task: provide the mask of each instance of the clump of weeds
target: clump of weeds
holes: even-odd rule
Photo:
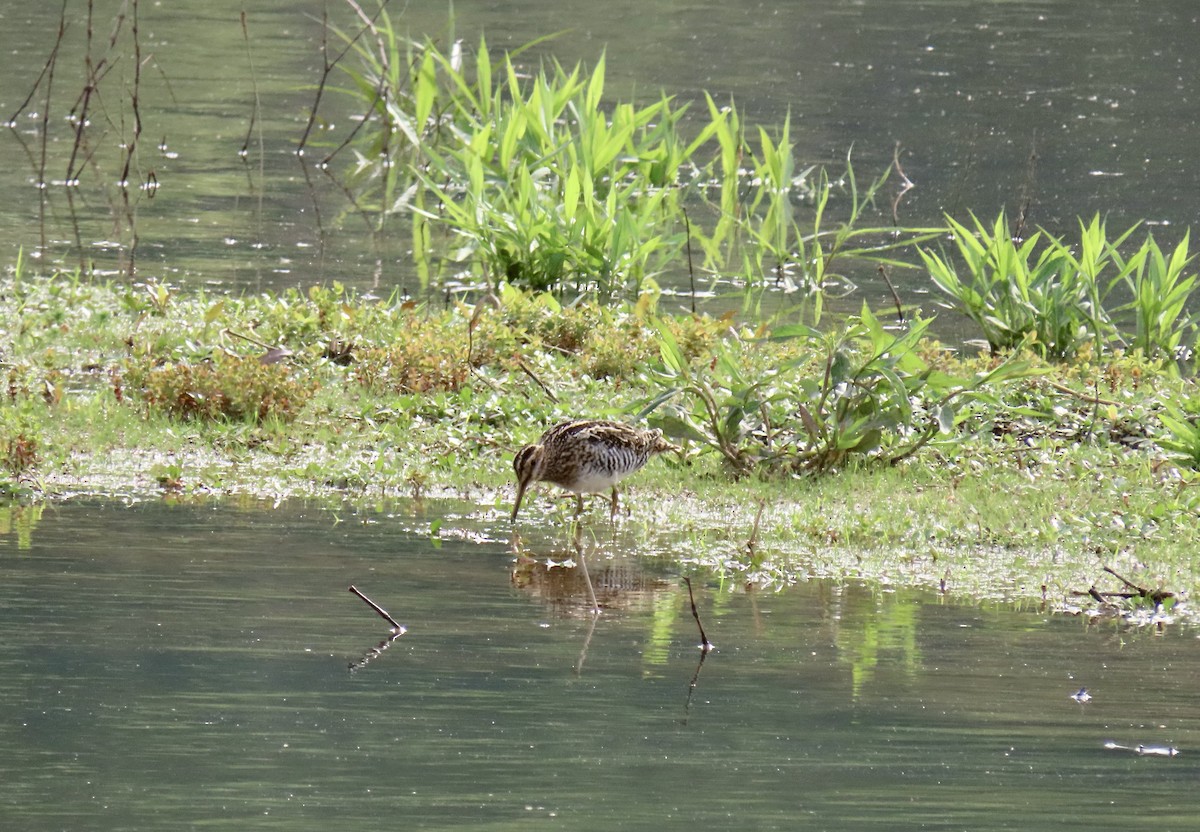
[[[266,364],[256,358],[248,358],[220,353],[209,361],[180,361],[154,366],[145,361],[128,360],[124,367],[125,387],[137,391],[147,406],[182,420],[262,422],[271,419],[287,422],[293,421],[315,392],[315,383],[284,364]]]
[[[411,312],[403,315],[395,338],[390,345],[365,348],[358,351],[353,372],[358,382],[371,390],[405,394],[460,390],[469,378],[471,368],[466,341],[466,325],[450,313],[439,316],[431,316]]]

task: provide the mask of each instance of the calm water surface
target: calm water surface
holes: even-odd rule
[[[665,91],[687,102],[708,89],[720,101],[735,99],[748,122],[777,126],[790,111],[800,160],[837,166],[852,146],[861,177],[873,176],[889,164],[898,142],[906,172],[918,185],[901,206],[901,221],[914,226],[940,221],[942,211],[988,217],[1029,204],[1031,221],[1058,233],[1074,233],[1075,217],[1104,213],[1113,230],[1144,219],[1156,227],[1160,242],[1173,244],[1200,214],[1200,8],[1191,0],[1147,0],[1100,4],[1078,0],[899,0],[681,3],[670,0],[613,1],[457,0],[455,33],[472,49],[483,32],[496,53],[550,33],[562,33],[526,56],[592,64],[607,51],[610,94],[647,100]],[[153,199],[136,191],[127,205],[112,187],[120,168],[112,163],[131,116],[120,100],[132,83],[130,57],[116,61],[92,131],[95,152],[78,188],[37,190],[41,97],[0,140],[0,258],[11,264],[20,246],[58,264],[94,263],[101,273],[121,274],[133,261],[135,277],[252,290],[337,280],[375,291],[416,290],[408,232],[401,220],[373,237],[336,184],[299,164],[294,155],[321,71],[321,14],[348,30],[355,18],[346,3],[181,1],[139,5],[144,64],[141,92],[144,133],[137,179],[154,172],[160,186]],[[8,4],[0,9],[0,51],[5,57],[0,116],[9,117],[31,89],[55,40],[59,3]],[[48,167],[51,181],[64,177],[73,134],[60,123],[82,87],[86,3],[68,2],[71,24],[55,83]],[[391,15],[416,36],[448,39],[448,3],[391,3]],[[314,142],[330,147],[349,135],[352,103],[332,93],[324,98]],[[852,275],[872,303],[891,303],[869,266]],[[99,58],[116,3],[97,3]],[[262,144],[250,127],[257,93]],[[249,134],[253,140],[247,161],[237,155]],[[246,10],[249,45],[238,20]],[[903,289],[924,290],[923,277]]]
[[[513,561],[506,530],[449,513],[437,547],[427,537],[431,515],[359,515],[303,507],[78,503],[4,515],[0,528],[0,814],[6,829],[881,829],[1194,829],[1200,713],[1194,694],[1200,666],[1195,632],[1177,630],[1158,636],[1029,612],[961,607],[930,596],[882,593],[814,583],[767,596],[696,579],[701,616],[716,649],[698,670],[697,634],[679,579],[657,559],[602,546],[590,559],[590,573],[607,609],[597,621],[586,616],[579,571]],[[346,590],[352,582],[389,610],[410,631],[374,657],[387,625]],[[1177,747],[1179,756],[1156,757],[1103,748],[1106,742]],[[559,556],[550,542],[526,550],[537,559]],[[1096,697],[1083,706],[1069,697],[1083,685]]]

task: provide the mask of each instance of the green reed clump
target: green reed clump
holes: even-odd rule
[[[260,423],[273,419],[285,423],[294,420],[316,391],[315,383],[285,364],[266,364],[258,359],[219,353],[210,361],[180,361],[154,366],[151,360],[127,360],[123,372],[123,389],[135,392],[148,407],[186,421],[248,421]]]
[[[960,276],[950,257],[924,249],[920,253],[935,285],[952,300],[953,306],[979,325],[993,353],[1026,345],[1045,357],[1070,359],[1086,344],[1098,345],[1112,337],[1112,323],[1097,301],[1097,284],[1095,278],[1076,268],[1068,248],[1058,240],[1039,232],[1022,241],[1013,240],[1003,213],[990,229],[973,216],[974,231],[947,216],[959,256],[965,267],[965,276]],[[1047,243],[1038,251],[1044,235]]]
[[[1169,257],[1151,235],[1132,257],[1121,263],[1121,274],[1131,297],[1130,301],[1113,312],[1117,316],[1133,316],[1133,329],[1128,334],[1128,346],[1149,358],[1186,359],[1194,346],[1200,312],[1188,311],[1197,282],[1197,274],[1184,274],[1194,258],[1188,254],[1190,233],[1186,233]]]
[[[841,264],[857,261],[913,268],[888,254],[929,238],[931,230],[872,226],[864,219],[887,172],[860,193],[852,167],[833,179],[818,165],[801,165],[795,158],[789,118],[777,140],[760,127],[757,145],[749,141],[736,108],[719,106],[706,94],[707,116],[683,124],[688,109],[664,95],[644,105],[606,100],[604,56],[588,71],[549,60],[530,70],[515,61],[526,47],[493,58],[483,38],[471,55],[457,42],[447,55],[430,40],[418,43],[397,36],[385,12],[369,29],[371,37],[344,35],[358,64],[342,66],[351,82],[343,91],[362,104],[366,118],[352,136],[357,159],[348,176],[355,207],[410,221],[415,259],[423,282],[443,268],[466,269],[495,292],[502,283],[537,291],[632,297],[651,290],[662,273],[680,273],[684,246],[692,242],[703,257],[701,271],[758,292],[773,285],[814,298],[814,319],[820,318],[822,294],[831,286],[853,289]],[[832,220],[831,203],[849,198],[840,218]]]
[[[936,287],[949,299],[951,306],[978,324],[993,353],[1025,347],[1051,360],[1069,361],[1084,353],[1100,353],[1115,347],[1135,350],[1147,358],[1185,359],[1195,338],[1197,317],[1187,313],[1197,276],[1184,273],[1190,262],[1187,234],[1168,257],[1150,234],[1134,253],[1125,257],[1120,249],[1135,230],[1135,226],[1111,239],[1099,215],[1087,224],[1080,221],[1079,241],[1073,246],[1040,230],[1021,242],[1013,238],[1002,212],[989,228],[973,216],[974,229],[948,218],[962,270],[950,255],[921,248],[920,254]],[[1114,302],[1122,291],[1130,298],[1122,305]]]
[[[430,152],[430,164],[421,179],[425,192],[436,199],[436,206],[420,207],[414,199],[413,210],[427,220],[445,227],[454,242],[456,260],[476,262],[491,279],[534,290],[573,288],[578,292],[594,291],[605,296],[639,293],[645,283],[679,255],[684,239],[680,225],[678,168],[715,129],[710,124],[686,147],[675,129],[683,111],[665,98],[645,107],[617,103],[608,113],[601,108],[605,77],[604,58],[585,78],[579,66],[569,72],[555,62],[525,81],[509,56],[504,57],[503,77],[481,117],[461,110],[461,141]],[[487,67],[486,44],[480,44],[480,64]]]
[[[1156,438],[1158,445],[1170,453],[1174,459],[1194,469],[1200,469],[1200,396],[1193,391],[1192,397],[1168,402],[1158,417],[1166,433]]]
[[[801,291],[812,301],[812,321],[820,322],[825,294],[831,290],[848,295],[856,286],[843,269],[853,263],[910,270],[914,265],[896,258],[893,253],[916,246],[943,233],[944,229],[868,225],[865,215],[890,177],[890,168],[861,190],[848,154],[843,175],[832,180],[826,167],[811,164],[800,171],[790,136],[791,124],[787,117],[776,142],[765,128],[760,127],[758,149],[746,144],[743,161],[749,171],[750,186],[738,210],[745,213],[740,225],[749,244],[742,254],[742,273],[760,287],[771,281],[786,292]],[[830,223],[827,214],[834,196],[844,194],[849,202],[843,217]],[[726,193],[722,193],[722,210],[728,210]],[[711,251],[712,241],[707,241],[706,249]],[[722,141],[723,152],[730,139]]]

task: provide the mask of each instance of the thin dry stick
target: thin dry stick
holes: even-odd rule
[[[392,626],[399,634],[408,631],[405,627],[397,622],[392,618],[388,612],[374,602],[354,586],[352,584],[347,590],[356,595],[367,604],[378,614],[392,625]]]
[[[1012,235],[1014,239],[1022,239],[1026,225],[1033,203],[1036,184],[1037,166],[1039,159],[1037,147],[1037,134],[1035,129],[1032,134],[1030,153],[1027,161],[1025,182],[1022,187],[1021,204],[1015,229]]]
[[[519,366],[543,391],[553,403],[559,403],[559,399],[548,386],[523,359],[520,355],[515,355],[516,359]]]
[[[329,56],[328,35],[329,31],[328,10],[323,10],[322,21],[322,39],[321,46],[323,66],[321,77],[319,81],[308,121],[296,150],[297,155],[303,156],[305,147],[315,123],[326,85],[333,70],[337,65],[367,31],[376,32],[375,21],[386,9],[387,1],[382,2],[374,17],[367,17],[360,7],[348,0],[348,4],[353,8],[364,21],[364,26],[346,45],[342,51],[331,60]],[[381,61],[385,68],[381,75],[384,79],[390,74],[387,70],[386,52],[381,45]]]
[[[1060,392],[1067,394],[1084,402],[1096,405],[1102,404],[1107,406],[1120,407],[1120,403],[1113,400],[1103,398],[1098,395],[1098,390],[1096,395],[1090,395],[1087,393],[1075,390],[1063,384],[1047,379],[1043,380],[1047,385]]]
[[[1102,569],[1120,580],[1124,585],[1133,590],[1136,596],[1150,599],[1156,603],[1161,603],[1161,601],[1174,597],[1174,593],[1163,590],[1153,590],[1140,586],[1125,578],[1110,567],[1106,566]]]
[[[310,110],[310,115],[295,152],[299,156],[303,156],[305,147],[315,123],[326,84],[333,67],[329,59],[328,48],[328,9],[324,8],[322,16],[322,39],[321,44],[323,68],[321,77],[316,90],[313,104]]]
[[[75,117],[75,139],[66,170],[66,182],[71,183],[76,177],[76,159],[82,146],[84,131],[88,121],[88,111],[92,95],[98,91],[98,82],[99,70],[104,67],[106,59],[101,59],[98,64],[93,64],[94,14],[93,2],[88,2],[85,45],[85,85],[71,112]],[[118,28],[122,18],[118,18]]]
[[[124,185],[128,183],[130,170],[134,159],[138,151],[138,144],[143,128],[140,106],[140,83],[142,63],[140,38],[139,34],[138,11],[139,7],[138,0],[132,0],[132,19],[131,30],[133,39],[134,57],[134,77],[131,95],[131,103],[133,118],[133,135],[127,149],[125,164],[119,181]]]
[[[52,52],[49,68],[46,77],[46,100],[42,115],[41,144],[41,154],[38,177],[42,195],[40,224],[42,228],[42,247],[45,248],[46,243],[45,238],[44,217],[46,186],[46,169],[48,154],[48,135],[54,74],[57,61],[57,56],[65,27],[66,3],[64,2],[62,13],[64,19],[60,22],[59,39]]]
[[[696,313],[696,301],[694,271],[692,254],[690,221],[686,209],[682,209],[682,213],[685,225],[686,235],[685,246],[687,257],[691,302],[691,311],[694,316]]]
[[[689,683],[688,694],[685,703],[685,715],[682,721],[683,724],[687,724],[690,711],[690,705],[693,698],[694,692],[697,687],[700,673],[709,651],[702,650],[697,666]]]
[[[357,119],[354,127],[341,143],[324,157],[321,161],[322,166],[328,166],[338,154],[353,142],[358,133],[370,122],[370,116],[378,109],[387,110],[387,105],[385,100],[386,92],[386,77],[382,77],[375,91],[374,97],[361,117]],[[385,101],[383,107],[377,107],[381,101]]]
[[[898,324],[903,325],[905,321],[903,309],[901,301],[897,291],[892,282],[886,268],[882,264],[878,266],[878,271],[891,293],[896,308],[898,319]]]
[[[248,29],[247,14],[243,8],[240,18],[251,80],[253,99],[254,101],[246,136],[239,154],[243,159],[247,158],[249,146],[256,127],[258,128],[259,166],[261,175],[264,164],[264,158],[265,154],[263,133],[260,122],[261,100],[257,82],[257,76]]]
[[[240,333],[229,328],[227,328],[222,331],[228,335],[250,343],[260,347],[265,350],[277,349],[277,347],[273,347],[253,337]]]
[[[757,546],[758,539],[761,521],[765,506],[765,499],[760,498],[758,501],[758,509],[753,524],[750,536],[746,544],[746,548],[749,553],[753,554]]]
[[[63,7],[60,13],[60,21],[55,43],[38,77],[33,84],[27,96],[7,120],[6,126],[15,127],[18,117],[26,110],[44,79],[52,75],[60,47],[64,39],[68,24],[66,18],[67,0],[63,0]]]
[[[712,649],[714,645],[708,640],[702,625],[695,602],[690,578],[684,576],[683,580],[688,589],[692,614],[697,624],[702,641],[701,648],[705,653]]]

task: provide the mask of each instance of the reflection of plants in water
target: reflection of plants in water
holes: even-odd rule
[[[16,127],[25,112],[38,121],[38,147],[25,149],[39,182],[41,249],[48,248],[46,221],[47,196],[52,186],[63,188],[74,221],[74,191],[90,170],[107,197],[117,233],[125,237],[123,252],[129,255],[121,270],[133,275],[138,237],[135,223],[140,193],[152,199],[159,185],[155,169],[143,160],[142,138],[149,114],[143,104],[143,71],[157,63],[153,54],[143,54],[139,23],[139,1],[135,0],[122,5],[111,21],[106,42],[94,36],[106,26],[97,18],[94,3],[87,3],[83,25],[70,27],[70,4],[63,2],[55,39],[42,69],[25,98],[6,119],[5,126]],[[59,111],[54,80],[63,85],[63,73],[57,72],[60,54],[75,31],[84,31],[84,73],[65,118],[51,119]],[[72,135],[69,142],[59,142],[54,133],[64,121]],[[92,243],[81,239],[78,224],[73,225],[76,247],[81,251]],[[70,147],[65,159],[54,156],[54,147]],[[165,137],[158,151],[167,156]],[[13,135],[21,142],[21,134],[14,130]]]
[[[842,623],[836,629],[835,640],[841,660],[850,666],[852,695],[856,698],[863,692],[863,687],[871,681],[882,657],[886,654],[899,654],[898,663],[909,676],[915,674],[921,661],[920,648],[917,639],[918,613],[922,605],[919,600],[903,598],[893,594],[883,594],[874,599],[876,603],[874,612],[861,611],[859,615],[838,617]],[[845,625],[846,619],[855,623],[853,627]]]
[[[24,505],[14,503],[0,506],[0,537],[15,534],[17,539],[17,550],[26,551],[31,548],[33,532],[41,520],[45,507],[44,503]]]

